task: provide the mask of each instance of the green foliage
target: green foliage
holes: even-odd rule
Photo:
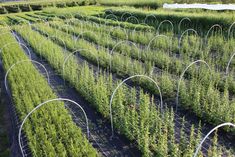
[[[142,7],[146,7],[154,9],[161,7],[162,7],[163,3],[171,3],[174,1],[170,0],[147,0],[149,1],[143,0],[127,0],[129,1],[123,0],[98,0],[98,3],[102,5],[111,6],[127,6]]]
[[[173,110],[165,110],[162,114],[154,102],[154,99],[149,95],[140,90],[137,97],[137,93],[136,89],[130,89],[124,85],[117,91],[112,104],[114,123],[115,128],[122,134],[129,138],[131,140],[136,140],[138,148],[142,151],[143,156],[151,156],[155,155],[166,156],[170,154],[175,154],[175,156],[179,156],[177,142],[174,141],[174,114]],[[64,78],[87,100],[105,117],[108,118],[109,104],[108,102],[112,92],[117,85],[118,82],[112,81],[112,77],[106,75],[109,73],[101,72],[94,79],[94,71],[88,67],[86,63],[82,64],[78,64],[74,55],[69,61],[64,74],[62,70],[63,59],[69,54],[63,52],[63,49],[54,43],[49,39],[47,39],[38,33],[29,29],[25,31],[27,29],[15,29],[21,34],[25,40],[27,40],[36,53],[41,54],[61,75]],[[44,39],[47,41],[43,48],[40,49],[38,43]],[[182,130],[182,139],[186,139],[189,137],[183,136],[186,134],[183,128]],[[168,144],[168,138],[174,143]],[[31,36],[27,36],[28,32],[30,32]],[[72,75],[76,72],[76,76]],[[193,150],[189,151],[193,153]]]
[[[120,45],[115,49],[113,57],[109,56],[106,49],[100,47],[97,51],[96,44],[100,45],[106,48],[113,48],[115,43],[111,36],[104,33],[102,29],[96,27],[95,29],[92,24],[87,23],[81,26],[77,23],[73,22],[77,27],[73,29],[69,28],[59,28],[59,25],[62,25],[62,22],[51,23],[51,28],[41,25],[36,25],[37,29],[46,31],[50,35],[57,33],[58,39],[51,39],[63,46],[65,45],[59,39],[64,39],[67,48],[72,51],[85,48],[92,51],[80,52],[82,56],[98,65],[96,55],[99,59],[99,66],[108,69],[111,57],[111,64],[112,62],[111,70],[122,77],[129,76],[136,74],[146,74],[149,67],[147,62],[146,68],[139,62],[137,49],[131,45],[125,44]],[[224,91],[224,80],[220,89],[216,89],[216,83],[210,77],[217,76],[221,77],[218,73],[213,70],[211,76],[208,73],[208,69],[203,65],[198,72],[194,66],[188,70],[185,76],[188,80],[181,82],[180,95],[180,105],[187,109],[191,109],[199,117],[205,117],[205,120],[213,124],[218,124],[222,121],[234,121],[233,116],[235,109],[231,107],[232,102],[226,103],[222,106],[218,104],[223,102],[220,99],[220,90]],[[161,48],[162,52],[155,53],[156,57],[149,55],[150,62],[157,58],[158,62],[157,66],[164,70],[176,74],[183,71],[184,64],[189,64],[189,61],[184,56],[184,60],[177,60],[173,57],[169,57],[170,54],[165,54],[164,51],[169,46]],[[174,89],[176,89],[174,75],[170,75],[166,72],[161,77],[154,75],[155,80],[159,80],[161,89],[164,97],[169,99],[169,100],[176,97]],[[67,32],[73,34],[80,35],[82,32],[81,28],[85,28],[93,30],[95,37],[91,35],[92,33],[85,34],[82,36],[86,39],[80,39],[76,44],[70,34],[64,33]],[[157,90],[153,84],[147,80],[135,81],[134,82],[139,84],[144,88],[154,93],[159,94]],[[216,114],[220,110],[226,111],[227,114]],[[167,58],[168,59],[161,59],[161,54]],[[57,32],[54,28],[63,30]],[[145,56],[146,54],[144,50],[141,54]],[[134,63],[130,57],[135,58]],[[176,68],[174,62],[178,63]],[[149,60],[145,58],[144,61]],[[230,83],[234,81],[231,79]],[[229,111],[226,110],[230,107]]]
[[[49,1],[44,0],[44,1],[35,0],[33,1],[26,1],[6,3],[0,3],[0,8],[1,6],[4,10],[5,11],[0,11],[0,14],[9,13],[17,13],[22,11],[23,12],[36,11],[41,10],[46,7],[60,7],[58,8],[69,7],[79,6],[95,4],[97,2],[94,0],[57,0],[49,0]]]
[[[58,152],[63,156],[78,156],[76,155],[86,156],[88,153],[92,156],[98,156],[97,152],[89,143],[85,137],[82,133],[80,128],[75,125],[69,113],[62,103],[50,103],[44,106],[32,114],[30,121],[26,121],[23,130],[26,135],[30,150],[31,150],[34,156],[56,156]],[[9,74],[8,80],[10,87],[16,110],[21,121],[34,107],[47,100],[56,98],[56,95],[52,91],[47,82],[38,72],[34,66],[30,63],[26,63],[16,66]],[[22,60],[26,60],[27,58],[20,46],[17,44],[12,45],[7,47],[3,49],[1,55],[3,62],[4,69],[9,69],[10,66],[18,61]],[[8,43],[15,42],[14,37],[9,34],[4,34],[0,40],[0,47]],[[71,147],[71,146],[77,149],[72,150]]]

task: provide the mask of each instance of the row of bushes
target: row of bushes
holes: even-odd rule
[[[46,7],[61,7],[59,8],[68,7],[78,6],[89,5],[96,4],[96,0],[79,0],[61,1],[54,1],[50,0],[52,1],[47,1],[39,3],[40,2],[30,3],[29,2],[23,3],[11,3],[6,5],[0,5],[0,14],[15,13],[21,12],[36,11],[41,10]]]
[[[98,0],[98,3],[102,5],[111,6],[126,6],[141,7],[145,7],[153,9],[156,9],[162,7],[164,3],[173,3],[173,0]]]
[[[211,26],[215,24],[219,24],[223,27],[223,31],[227,31],[230,25],[234,22],[234,18],[235,16],[233,13],[227,12],[211,12],[207,11],[198,13],[192,13],[180,11],[178,12],[176,11],[166,10],[148,11],[140,10],[133,8],[126,8],[122,9],[109,9],[105,10],[104,18],[105,17],[111,14],[115,15],[118,19],[119,20],[125,21],[130,15],[126,13],[130,13],[138,19],[140,23],[143,23],[146,17],[149,16],[146,22],[148,24],[157,28],[160,22],[164,21],[165,19],[169,20],[173,23],[174,27],[174,32],[178,32],[178,25],[181,20],[186,17],[190,18],[191,22],[189,23],[190,27],[187,28],[193,28],[199,32],[202,33],[206,33]],[[126,18],[122,19],[121,18],[121,17],[126,14]]]
[[[223,3],[224,4],[235,3],[235,0],[174,0],[175,3]]]

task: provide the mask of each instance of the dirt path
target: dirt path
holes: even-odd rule
[[[2,64],[1,59],[0,61],[0,83],[1,89],[0,96],[1,100],[0,104],[1,108],[0,115],[1,115],[0,122],[0,157],[5,157],[9,156],[14,157],[22,157],[18,154],[20,154],[19,150],[17,137],[18,129],[16,123],[17,123],[17,119],[14,113],[15,110],[10,98],[5,89],[4,84],[4,75],[5,75]]]

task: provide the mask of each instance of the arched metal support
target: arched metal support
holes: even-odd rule
[[[228,40],[230,37],[232,27],[235,25],[235,22],[233,22],[230,26],[228,30]]]
[[[179,52],[180,54],[181,46],[182,39],[184,35],[184,34],[188,33],[190,30],[192,32],[200,39],[198,34],[196,30],[192,29],[188,29],[184,31],[180,37],[178,45]],[[200,44],[200,49],[202,45],[203,44]],[[199,42],[201,43],[200,40]]]
[[[131,16],[132,16],[132,13],[128,12],[124,12],[121,17],[121,21],[126,21],[123,19],[126,14],[127,14]]]
[[[47,76],[48,82],[48,84],[50,84],[50,80],[48,71],[47,70],[44,65],[37,61],[33,60],[29,59],[31,60],[22,60],[17,62],[10,66],[10,67],[7,71],[5,75],[4,82],[5,88],[8,93],[9,93],[9,91],[7,83],[7,77],[9,74],[9,73],[16,65],[21,64],[27,62],[32,62],[37,64],[41,66],[45,71]]]
[[[67,56],[64,60],[62,68],[63,70],[63,74],[62,72],[63,76],[65,73],[64,69],[65,71],[65,65],[69,58],[75,54],[76,53],[80,53],[82,51],[86,51],[93,52],[91,50],[87,49],[79,49],[75,51],[74,51]],[[98,69],[97,73],[98,71],[99,73],[99,68],[100,70],[99,65],[99,60],[98,56],[95,56],[97,61]]]
[[[105,21],[107,21],[107,19],[112,19],[118,20],[118,17],[117,16],[113,14],[108,14],[110,15],[105,16]],[[112,18],[110,18],[110,17],[111,17]]]
[[[61,101],[68,102],[72,103],[77,106],[81,109],[84,115],[86,120],[87,134],[88,140],[89,138],[89,133],[90,135],[89,129],[88,120],[85,110],[76,102],[72,100],[63,98],[56,98],[58,99],[54,99],[48,100],[42,103],[37,106],[31,111],[29,112],[23,120],[22,125],[21,123],[18,135],[18,141],[21,152],[23,157],[25,157],[23,150],[23,148],[21,142],[21,136],[23,127],[25,123],[29,116],[33,113],[38,109],[42,107],[44,105],[51,102],[57,101]]]
[[[186,71],[193,65],[200,62],[200,63],[204,63],[209,69],[211,73],[212,71],[208,63],[203,60],[199,60],[195,61],[191,63],[186,67],[182,73],[178,82],[177,89],[176,104],[176,113],[179,105],[179,96],[180,84]]]
[[[233,58],[234,58],[235,54],[234,52],[232,56],[231,56],[229,61],[226,67],[226,76],[228,76],[229,72],[229,68]]]
[[[134,42],[130,41],[126,40],[128,41],[121,41],[116,44],[112,49],[110,53],[110,71],[111,73],[111,69],[112,65],[111,66],[112,62],[111,64],[112,60],[112,56],[116,47],[122,44],[127,43],[128,43],[134,46],[138,51],[138,57],[140,60],[140,52],[137,46]]]
[[[110,8],[109,10],[105,10],[105,14],[107,14],[109,12],[111,14],[113,14],[113,12]]]
[[[24,44],[19,41],[20,42],[15,42],[17,41],[14,42],[10,42],[4,45],[2,45],[4,46],[0,48],[0,53],[3,52],[3,49],[12,44],[16,44],[20,46],[22,46],[27,50],[30,60],[32,57],[30,56],[32,56],[30,51],[28,47]]]
[[[181,26],[182,22],[186,20],[190,22],[191,22],[191,19],[187,17],[183,18],[180,20],[180,21],[178,25],[178,30],[180,36],[180,34]]]
[[[109,34],[107,35],[112,36],[111,33],[112,32],[116,29],[120,29],[121,30],[125,33],[126,39],[124,40],[128,40],[129,37],[127,32],[126,29],[119,26],[115,26],[117,27],[113,27],[109,30]]]
[[[235,124],[230,123],[228,122],[229,123],[224,123],[217,126],[210,131],[203,139],[198,146],[196,150],[196,152],[195,152],[193,157],[197,157],[197,155],[199,151],[202,146],[202,145],[207,138],[208,138],[211,133],[213,133],[213,132],[221,127],[227,126],[231,126],[235,128]]]
[[[153,17],[154,18],[156,22],[158,22],[157,17],[153,14],[150,14],[146,15],[146,16],[144,20],[144,23],[148,25],[146,22],[149,17]]]
[[[179,47],[180,49],[180,45],[182,41],[183,36],[185,35],[183,34],[189,33],[187,32],[191,31],[196,34],[197,37],[199,37],[199,36],[196,30],[192,29],[188,29],[184,31],[180,37],[179,42]]]
[[[213,28],[218,27],[219,28],[221,32],[221,36],[223,36],[223,31],[222,27],[218,24],[214,24],[216,25],[211,26],[207,33],[205,37],[205,41],[207,42],[209,34]]]
[[[160,100],[160,110],[162,114],[163,108],[163,101],[161,91],[159,86],[155,80],[154,80],[150,77],[146,75],[134,75],[132,76],[131,76],[125,79],[119,84],[118,85],[113,92],[109,103],[110,110],[110,114],[111,128],[112,133],[111,138],[114,136],[113,118],[112,113],[112,103],[114,96],[119,88],[127,81],[133,78],[139,77],[148,79],[149,80],[155,84],[159,92]]]
[[[138,18],[132,15],[132,16],[129,17],[124,21],[127,22],[131,19],[133,19],[138,23],[133,23],[135,24],[139,24],[140,23],[138,19]]]
[[[147,51],[150,51],[150,48],[151,44],[153,41],[162,37],[168,40],[169,48],[169,52],[171,50],[172,40],[170,40],[170,38],[165,35],[157,35],[151,39],[147,47]]]
[[[172,31],[174,34],[174,27],[173,23],[169,20],[165,20],[161,22],[158,27],[157,30],[158,36],[160,33],[159,32],[161,25],[165,23],[169,23],[171,26]]]

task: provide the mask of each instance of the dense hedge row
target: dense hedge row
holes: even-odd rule
[[[51,102],[41,108],[32,114],[25,124],[23,130],[26,136],[28,146],[33,156],[58,156],[58,154],[61,156],[82,156],[97,157],[98,153],[92,146],[83,134],[81,128],[77,127],[73,120],[71,115],[62,102],[57,102],[55,103]],[[39,104],[48,100],[57,98],[57,97],[41,74],[35,68],[32,63],[28,63],[24,64],[19,64],[9,73],[8,80],[9,85],[12,95],[12,99],[19,119],[21,120]],[[0,46],[2,47],[8,43],[12,45],[6,47],[2,50],[1,57],[3,63],[3,67],[5,71],[10,68],[10,66],[19,61],[28,59],[19,45],[15,44],[16,40],[10,33],[1,36],[0,41]],[[0,33],[3,33],[2,29]]]
[[[229,13],[223,12],[225,13],[209,12],[192,13],[186,12],[180,12],[167,10],[167,11],[163,10],[153,11],[147,11],[132,8],[128,9],[106,9],[104,17],[111,14],[115,15],[118,19],[119,20],[125,21],[130,15],[127,14],[127,12],[130,13],[138,19],[140,23],[143,23],[146,17],[149,16],[147,22],[146,20],[147,24],[148,24],[157,28],[160,23],[161,22],[165,20],[169,20],[173,23],[174,27],[174,32],[178,32],[178,25],[181,20],[186,17],[190,18],[191,22],[190,27],[195,29],[199,32],[205,33],[204,31],[208,32],[208,30],[212,25],[217,24],[221,25],[223,28],[223,30],[227,30],[232,23],[234,22],[234,18],[235,18],[233,13]],[[122,18],[121,17],[126,14],[125,18],[120,19]],[[130,20],[127,22],[131,22]]]
[[[163,4],[166,3],[173,3],[173,1],[171,0],[98,0],[98,3],[102,5],[113,6],[127,6],[142,7],[146,7],[154,9],[162,7]]]
[[[235,0],[174,0],[175,3],[221,3],[226,4],[231,3],[235,3]]]
[[[51,6],[57,7],[61,7],[59,8],[65,7],[69,7],[78,6],[87,5],[96,4],[96,0],[71,0],[57,1],[49,0],[51,1],[39,2],[35,2],[17,3],[4,4],[0,5],[0,14],[15,13],[21,12],[34,11],[41,10],[45,7],[53,7]]]

